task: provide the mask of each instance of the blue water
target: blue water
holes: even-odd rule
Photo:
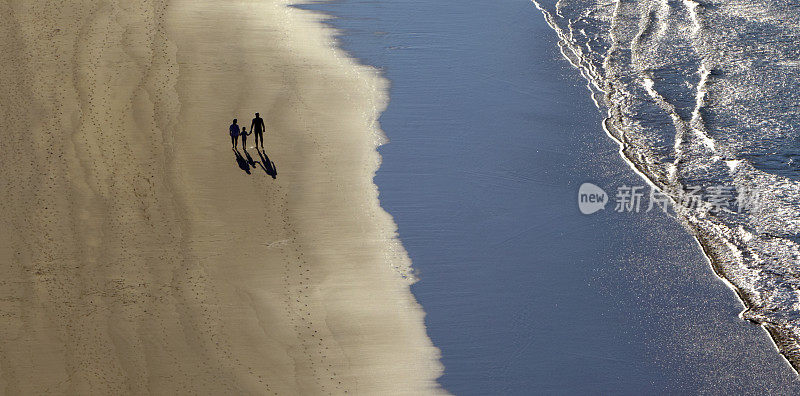
[[[617,145],[601,129],[602,114],[597,110],[579,74],[558,52],[557,37],[531,2],[525,0],[444,2],[432,0],[402,1],[342,1],[306,6],[338,16],[331,23],[342,30],[341,45],[364,63],[380,68],[391,82],[390,104],[380,121],[391,142],[380,148],[384,163],[375,178],[383,207],[393,215],[420,279],[411,289],[427,313],[428,335],[441,350],[445,373],[439,383],[450,392],[466,395],[611,392],[626,394],[652,393],[798,390],[795,375],[761,328],[737,318],[742,308],[734,293],[715,277],[693,238],[672,217],[659,213],[615,213],[612,206],[591,216],[581,215],[576,204],[577,187],[588,180],[611,191],[619,185],[645,185],[620,156]]]
[[[631,1],[602,4],[591,0],[533,0],[560,40],[564,55],[585,74],[603,111],[607,114],[607,131],[624,146],[623,155],[676,202],[684,202],[675,208],[680,221],[698,237],[718,273],[733,285],[747,306],[741,316],[770,330],[782,354],[800,370],[800,282],[797,271],[797,259],[800,255],[800,189],[798,159],[800,136],[797,84],[800,79],[800,35],[796,26],[800,20],[800,3],[782,0]],[[686,204],[687,191],[693,189],[703,197],[700,205]],[[732,199],[720,199],[719,189],[727,189]]]

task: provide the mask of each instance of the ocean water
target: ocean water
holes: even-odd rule
[[[678,206],[669,211],[616,212],[612,204],[592,216],[578,211],[577,192],[582,183],[592,182],[613,195],[618,186],[657,184],[673,175],[704,174],[695,158],[711,143],[716,149],[723,145],[708,129],[701,134],[691,131],[697,102],[710,103],[710,94],[698,99],[697,84],[710,91],[718,71],[703,72],[698,62],[672,55],[657,55],[683,65],[653,72],[637,92],[608,96],[610,75],[630,83],[633,62],[624,67],[623,49],[609,61],[603,59],[604,41],[637,36],[620,27],[621,20],[639,29],[642,15],[602,14],[597,3],[535,3],[525,0],[443,2],[436,0],[393,1],[344,0],[303,6],[335,15],[330,23],[341,30],[340,45],[365,63],[379,68],[391,82],[390,103],[380,122],[391,143],[380,148],[384,163],[375,178],[383,207],[393,215],[420,280],[411,288],[425,310],[429,336],[441,350],[446,372],[439,382],[453,394],[610,393],[614,394],[764,392],[792,394],[800,391],[797,376],[761,327],[738,317],[745,307],[728,285],[715,275],[692,230],[691,211],[704,209]],[[676,152],[675,131],[680,119],[688,120]],[[665,18],[666,26],[691,35],[695,25],[680,26]],[[731,158],[720,155],[721,171],[747,168],[730,166]],[[659,48],[680,52],[677,38]],[[666,39],[657,23],[644,30]],[[701,222],[717,217],[707,208]],[[697,116],[707,123],[704,107]],[[665,83],[686,77],[688,83]],[[679,7],[680,3],[664,2],[665,7]],[[743,215],[725,212],[721,218]],[[638,43],[652,35],[642,33]],[[637,165],[640,158],[651,167]],[[619,140],[627,145],[621,154]]]
[[[607,112],[606,129],[621,144],[624,157],[671,199],[677,216],[703,245],[719,275],[731,283],[746,304],[742,317],[764,326],[772,334],[781,351],[796,368],[800,365],[800,248],[800,121],[800,94],[797,89],[800,78],[800,2],[764,0],[710,1],[681,0],[606,2],[567,0],[555,2],[534,0],[558,36],[562,54],[581,70],[600,109]]]

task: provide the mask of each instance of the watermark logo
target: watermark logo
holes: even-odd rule
[[[631,186],[623,185],[616,188],[616,194],[610,196],[601,188],[591,183],[583,183],[580,187],[578,193],[578,205],[581,213],[589,215],[605,208],[606,204],[613,201],[613,212],[649,212],[657,208],[666,213],[671,209],[675,212],[680,208],[714,214],[730,213],[757,212],[763,210],[765,204],[763,192],[746,189],[738,190],[734,187],[728,186],[682,186],[672,190],[670,195],[652,187],[647,192],[647,186]]]
[[[604,209],[606,204],[608,203],[608,196],[603,189],[591,183],[584,183],[579,187],[578,198],[578,205],[581,213],[588,215]]]

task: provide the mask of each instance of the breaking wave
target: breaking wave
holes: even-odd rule
[[[582,0],[532,0],[558,35],[562,55],[583,74],[596,106],[607,114],[604,124],[606,132],[619,143],[622,156],[651,183],[671,198],[677,218],[695,235],[718,275],[729,283],[747,307],[741,317],[763,326],[771,335],[779,349],[797,371],[800,366],[800,89],[800,4],[787,0],[735,0],[731,1],[657,0],[598,1]],[[697,201],[687,200],[687,190],[702,191]]]

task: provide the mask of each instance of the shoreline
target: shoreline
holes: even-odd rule
[[[735,294],[736,299],[743,308],[738,315],[740,319],[756,325],[764,331],[786,365],[790,367],[797,381],[800,371],[800,353],[791,351],[790,337],[765,321],[761,322],[752,318],[747,318],[746,313],[755,305],[745,291],[737,287],[727,277],[722,262],[731,260],[722,251],[723,246],[729,245],[729,241],[714,235],[702,227],[701,221],[683,212],[672,216],[688,233],[699,248],[713,273],[729,289]],[[578,71],[582,79],[586,81],[589,93],[598,109],[606,109],[602,125],[605,132],[619,147],[619,155],[624,161],[642,180],[661,191],[667,191],[668,183],[665,175],[635,159],[633,154],[629,154],[626,150],[630,147],[625,140],[624,127],[619,125],[620,120],[613,104],[600,104],[594,95],[607,93],[603,88],[597,85],[596,71],[588,69],[571,55],[564,51],[565,47],[570,48],[563,37],[564,33],[552,19],[552,15],[535,0],[533,3],[542,14],[546,22],[556,33],[563,58],[569,62],[570,66]],[[674,209],[680,207],[673,195],[667,194]]]
[[[186,0],[114,4],[87,0],[68,9],[17,3],[2,12],[5,26],[18,26],[19,35],[8,35],[4,47],[18,49],[3,64],[18,75],[2,88],[8,109],[26,109],[15,115],[6,110],[8,129],[26,131],[39,120],[51,121],[32,135],[12,134],[1,147],[10,160],[0,165],[7,180],[3,226],[19,231],[0,242],[0,253],[14,262],[2,272],[9,301],[3,295],[3,329],[8,338],[0,344],[1,387],[12,393],[52,391],[71,393],[344,393],[445,393],[435,381],[442,371],[439,353],[425,333],[424,312],[411,294],[412,270],[391,217],[381,208],[373,178],[381,160],[375,148],[383,142],[377,120],[386,103],[386,82],[375,69],[357,64],[335,45],[334,30],[323,23],[326,17],[293,7],[290,1],[197,3]],[[253,148],[240,150],[245,166],[229,151],[226,127],[238,115],[241,124],[260,111],[267,124],[265,155],[278,166],[275,180],[259,166],[262,154]],[[39,166],[18,172],[16,164],[27,158]],[[16,54],[42,53],[35,63]],[[72,135],[69,145],[53,137]]]
[[[587,218],[575,209],[575,191],[582,182],[591,181],[600,186],[644,184],[618,154],[619,145],[596,134],[602,118],[585,92],[585,82],[558,53],[555,36],[535,8],[517,3],[502,4],[474,3],[462,13],[432,1],[410,4],[344,2],[312,7],[342,18],[330,21],[344,32],[341,45],[367,63],[381,68],[392,81],[392,102],[381,118],[393,143],[380,149],[385,161],[376,178],[383,204],[400,225],[400,234],[423,280],[411,288],[426,310],[430,337],[442,350],[446,372],[439,382],[452,393],[523,393],[532,385],[578,393],[605,391],[639,393],[671,389],[689,393],[743,389],[794,389],[796,374],[777,356],[763,331],[738,318],[742,306],[712,271],[686,229],[659,212],[633,217],[600,213]],[[573,292],[577,284],[590,286]]]
[[[714,275],[733,292],[743,309],[739,314],[739,318],[760,327],[767,335],[778,353],[796,375],[800,375],[800,357],[790,357],[781,345],[789,345],[780,331],[753,319],[744,318],[743,314],[752,307],[752,303],[743,291],[736,287],[724,274],[724,268],[719,262],[725,259],[722,254],[715,253],[714,244],[705,240],[714,241],[714,237],[707,233],[703,233],[699,226],[691,223],[684,215],[677,214],[673,219],[683,226],[700,249]],[[607,126],[611,119],[610,114],[602,121],[603,128],[607,135],[620,146],[619,155],[630,167],[636,174],[653,187],[662,190],[663,184],[658,183],[645,174],[633,160],[624,153],[625,143],[610,131],[619,128]],[[669,198],[674,208],[679,206],[670,195]],[[723,246],[719,239],[716,239],[718,246]]]

